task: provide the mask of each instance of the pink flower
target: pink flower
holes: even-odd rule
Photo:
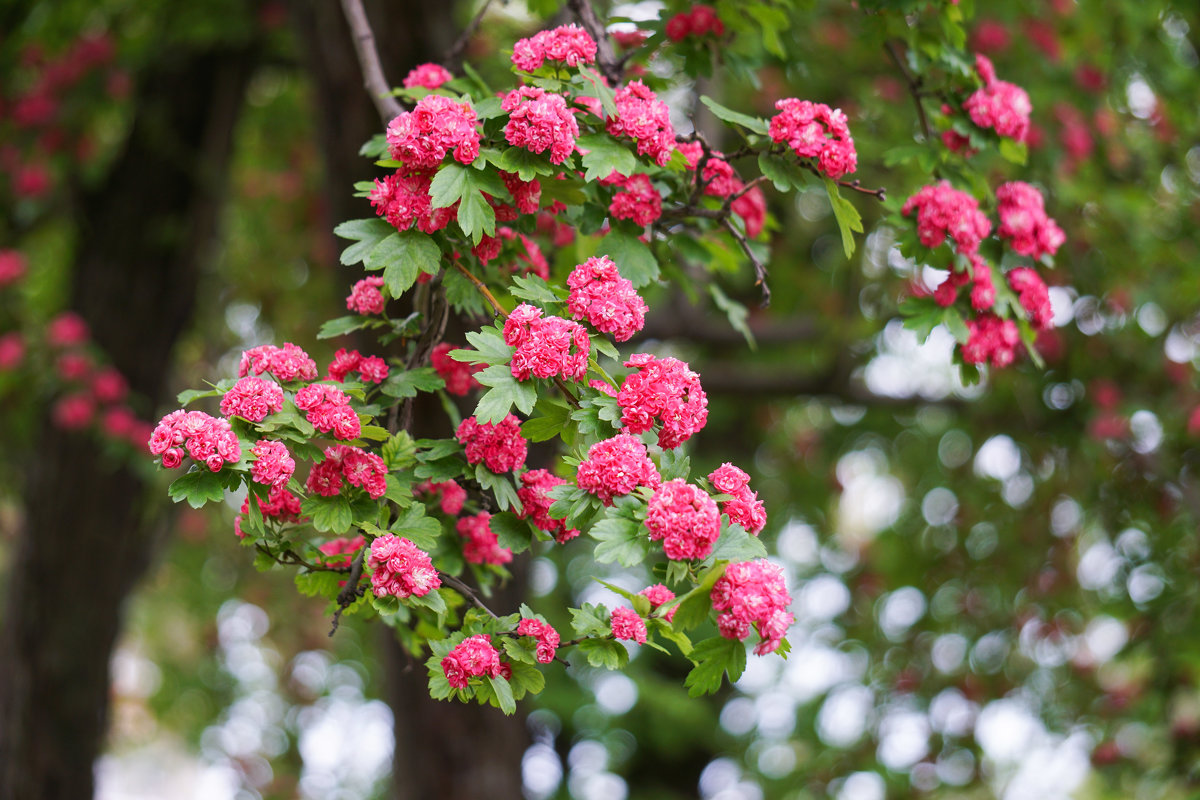
[[[467,688],[469,679],[473,677],[501,677],[501,668],[499,653],[491,644],[488,634],[479,634],[467,638],[452,649],[442,660],[442,669],[451,687],[459,689]]]
[[[93,366],[90,356],[81,352],[68,352],[60,355],[56,362],[56,370],[60,378],[65,381],[82,381],[88,377]]]
[[[424,63],[412,69],[403,80],[403,86],[407,89],[421,87],[433,90],[438,88],[454,77],[447,69],[435,63]]]
[[[645,303],[634,289],[630,281],[621,276],[617,266],[606,256],[590,258],[575,267],[566,281],[570,290],[567,305],[573,319],[585,319],[599,331],[613,334],[615,341],[627,341],[644,326],[644,319],[647,309]]]
[[[403,162],[411,169],[436,169],[449,152],[453,151],[453,157],[461,164],[471,164],[479,154],[480,135],[476,127],[478,120],[473,107],[468,103],[460,103],[440,95],[428,95],[418,101],[413,111],[401,113],[388,124],[387,139],[392,157]]]
[[[722,636],[732,639],[746,639],[752,626],[758,630],[761,640],[754,652],[759,655],[770,653],[778,648],[794,618],[787,609],[791,602],[781,568],[765,560],[730,564],[713,587],[711,594],[714,608],[718,613],[718,629]]]
[[[79,315],[73,312],[63,312],[55,317],[48,323],[46,331],[46,341],[51,347],[62,348],[83,344],[88,340],[90,333],[87,325]]]
[[[659,487],[661,479],[653,462],[649,457],[645,445],[636,437],[629,434],[620,434],[612,438],[596,443],[590,447],[586,459],[578,467],[576,482],[579,488],[597,496],[605,506],[611,505],[614,497],[631,493],[639,486]]]
[[[380,314],[384,311],[385,301],[380,289],[384,285],[383,277],[371,276],[358,281],[354,284],[346,302],[348,309],[364,315],[373,314]]]
[[[1016,324],[1011,319],[1002,319],[991,313],[984,313],[966,323],[970,333],[967,343],[961,346],[961,352],[964,362],[971,364],[990,363],[998,368],[1010,365],[1015,358],[1016,347],[1020,340]]]
[[[361,432],[361,425],[357,415],[350,406],[350,397],[332,385],[320,383],[314,383],[299,390],[295,397],[295,405],[304,412],[308,421],[319,431],[333,433],[335,438],[343,440],[357,439]]]
[[[500,423],[479,423],[474,416],[464,419],[457,429],[456,437],[463,446],[468,463],[474,465],[482,462],[492,472],[499,474],[515,470],[524,464],[527,453],[527,443],[521,434],[519,420],[509,413]]]
[[[642,590],[639,594],[648,598],[650,602],[652,610],[657,609],[667,603],[675,599],[676,595],[668,588],[662,584],[656,584]],[[671,622],[677,610],[677,606],[671,608],[661,617],[668,622]]]
[[[436,483],[426,481],[416,485],[413,489],[414,496],[421,496],[427,493],[440,494],[440,507],[443,513],[449,516],[457,516],[463,508],[467,495],[467,491],[452,479],[444,482]]]
[[[513,146],[522,147],[534,153],[541,153],[549,150],[551,164],[562,164],[574,150],[579,131],[574,114],[569,110],[563,97],[535,87],[522,86],[508,93],[502,103],[502,109],[509,112],[509,120],[505,129],[505,140]]]
[[[499,545],[497,534],[490,529],[490,512],[481,512],[475,515],[462,518],[456,524],[456,529],[463,538],[463,556],[468,563],[501,565],[512,561],[513,555],[510,550]]]
[[[659,421],[662,425],[658,440],[660,446],[667,449],[675,448],[703,428],[707,420],[707,397],[700,384],[699,377],[686,363],[670,357],[660,359],[645,353],[634,355],[625,363],[625,367],[633,367],[637,370],[625,378],[617,397],[622,413],[622,424],[630,433],[639,433],[650,430]]]
[[[99,370],[92,376],[90,387],[94,399],[101,403],[116,403],[124,399],[128,392],[128,385],[120,371],[110,365]]]
[[[530,72],[535,71],[541,67],[545,60],[558,61],[570,67],[574,67],[595,61],[597,46],[594,40],[578,25],[570,24],[552,29],[541,31],[531,37],[519,40],[514,44],[512,62],[519,70]]]
[[[584,328],[576,323],[554,316],[542,317],[542,310],[522,302],[509,316],[504,325],[503,334],[506,343],[516,348],[510,364],[511,373],[518,380],[526,380],[531,377],[550,378],[558,376],[576,381],[585,377],[590,350],[590,341]]]
[[[1013,291],[1017,293],[1020,304],[1024,308],[1033,327],[1038,330],[1046,330],[1052,327],[1053,313],[1047,287],[1041,278],[1033,269],[1026,267],[1019,267],[1009,271],[1006,277]]]
[[[651,541],[663,541],[665,555],[672,560],[704,559],[709,555],[720,534],[719,512],[716,503],[703,490],[680,479],[664,482],[649,501],[645,522]]]
[[[282,442],[265,440],[261,440],[253,446],[251,451],[256,459],[251,467],[251,475],[253,480],[264,485],[276,486],[285,485],[294,473],[296,465],[287,448]]]
[[[611,630],[613,637],[619,640],[630,640],[642,645],[646,642],[647,632],[645,622],[632,608],[619,608],[613,610],[611,617]]]
[[[85,427],[91,423],[95,409],[92,399],[85,393],[76,393],[64,396],[55,403],[52,412],[53,421],[60,428],[64,430],[77,430]]]
[[[0,335],[0,371],[7,371],[15,369],[24,358],[25,348],[23,336],[16,331]]]
[[[20,251],[8,249],[0,249],[0,288],[12,284],[20,280],[26,273],[26,262],[24,256]]]
[[[517,630],[518,635],[534,637],[537,641],[536,652],[536,660],[540,663],[550,663],[554,661],[556,650],[560,643],[560,635],[551,625],[540,620],[532,618],[521,618]]]
[[[444,342],[435,346],[431,354],[432,365],[437,373],[445,382],[447,392],[457,396],[464,396],[481,385],[472,375],[482,369],[484,365],[472,364],[454,360],[448,355],[451,351],[459,349],[456,345]]]
[[[731,208],[734,213],[741,217],[745,226],[747,236],[752,239],[757,237],[762,231],[765,224],[767,207],[765,195],[758,186],[754,186],[747,192],[737,197],[731,204]]]
[[[330,567],[341,568],[347,568],[351,566],[352,558],[365,544],[365,537],[358,535],[351,539],[341,537],[330,540],[318,546],[318,550],[324,557],[324,563]]]
[[[284,399],[283,389],[274,382],[266,379],[248,376],[242,378],[222,396],[220,407],[221,414],[227,417],[239,416],[252,422],[260,422],[272,413],[276,413],[282,410]]]
[[[957,252],[968,256],[977,252],[981,241],[991,232],[991,223],[979,209],[975,198],[950,186],[948,182],[942,181],[936,184],[927,185],[906,200],[902,208],[902,215],[909,216],[915,210],[917,214],[918,239],[925,247],[934,248],[950,237]]]
[[[152,455],[162,455],[164,467],[172,468],[180,465],[183,453],[181,445],[197,463],[202,463],[212,472],[218,472],[225,463],[237,463],[241,457],[240,443],[231,429],[227,420],[214,418],[200,411],[189,412],[178,410],[165,416],[154,429],[149,440],[149,449]]]
[[[302,349],[291,343],[285,343],[282,348],[271,345],[262,345],[243,352],[239,365],[238,374],[240,378],[252,374],[259,375],[265,372],[269,373],[279,380],[285,382],[296,380],[314,380],[317,376],[316,364]]]
[[[1055,221],[1045,214],[1043,196],[1036,188],[1026,183],[1015,181],[1004,184],[997,189],[998,212],[1001,222],[997,232],[1000,237],[1009,240],[1014,252],[1039,259],[1042,255],[1054,255],[1065,240],[1065,236]]]
[[[609,207],[610,215],[616,219],[628,219],[641,226],[647,226],[659,219],[662,212],[662,198],[646,174],[638,174],[622,181],[623,189],[615,194]]]
[[[385,535],[374,538],[366,563],[371,572],[372,590],[377,597],[393,596],[403,599],[413,596],[421,597],[440,587],[441,583],[439,575],[432,565],[430,556],[408,539],[394,535]]]
[[[565,520],[552,518],[549,514],[549,509],[553,502],[547,493],[554,487],[566,484],[565,480],[559,478],[546,470],[540,469],[526,472],[521,475],[522,486],[517,492],[522,508],[521,519],[530,519],[536,527],[554,535],[557,542],[562,544],[578,536],[580,532],[576,529],[566,527]]]
[[[419,230],[426,233],[432,233],[444,228],[456,217],[458,204],[445,208],[433,208],[430,193],[432,173],[419,171],[406,174],[398,171],[381,180],[377,179],[369,197],[371,203],[377,214],[400,231],[408,230],[415,222]],[[382,296],[379,313],[382,312]]]
[[[536,214],[539,208],[542,187],[540,181],[536,178],[525,182],[515,173],[501,171],[500,175],[506,187],[513,196],[516,207],[521,214]]]
[[[670,121],[669,108],[647,87],[640,81],[635,80],[615,91],[616,117],[608,118],[606,124],[608,133],[615,136],[624,136],[636,141],[639,155],[648,155],[660,166],[665,166],[672,156],[676,148],[675,134]]]
[[[824,104],[790,97],[776,101],[776,108],[781,112],[771,119],[769,129],[772,140],[778,143],[785,142],[801,158],[818,158],[817,167],[822,173],[835,180],[847,174],[855,172],[857,167],[857,155],[845,115],[840,109],[832,109]]]
[[[984,86],[973,93],[963,105],[974,123],[981,127],[994,129],[998,135],[1012,139],[1017,142],[1024,142],[1029,131],[1032,106],[1028,94],[1021,88],[1011,83],[996,79],[993,65],[984,55],[976,54],[976,67],[984,82]]]

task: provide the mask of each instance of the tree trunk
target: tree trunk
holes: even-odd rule
[[[93,762],[103,747],[109,699],[109,663],[125,599],[150,562],[156,534],[165,528],[148,520],[141,498],[143,487],[135,472],[112,462],[86,434],[58,431],[44,412],[37,424],[45,434],[24,479],[25,518],[12,558],[0,651],[0,796],[8,800],[76,800],[93,795]],[[72,278],[72,306],[88,322],[95,340],[136,391],[157,404],[162,400],[172,348],[191,317],[200,265],[214,238],[220,186],[227,171],[234,126],[254,63],[250,51],[173,53],[147,73],[137,100],[137,116],[124,150],[105,182],[78,202],[79,247]]]

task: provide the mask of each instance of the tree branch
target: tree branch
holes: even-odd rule
[[[342,7],[353,36],[354,46],[364,77],[364,84],[385,126],[404,109],[391,93],[391,89],[384,75],[371,27],[360,0],[342,0]]]
[[[754,267],[756,276],[756,285],[761,286],[762,296],[761,307],[765,308],[769,306],[771,294],[767,281],[767,270],[765,266],[753,252],[746,237],[742,234],[732,222],[727,214],[721,218],[722,223],[740,245]]]
[[[922,79],[912,73],[904,63],[902,58],[896,47],[895,41],[890,40],[884,44],[890,57],[902,74],[906,82],[911,96],[916,107],[924,136],[928,140],[932,138],[930,125],[921,99],[922,95],[921,89]]]
[[[497,614],[490,609],[478,596],[470,586],[456,577],[446,573],[441,573],[443,580],[470,600],[475,606],[495,619],[499,618]]]
[[[448,67],[452,65],[457,67],[461,65],[462,57],[468,43],[479,27],[493,0],[485,0],[481,8],[464,29],[443,58],[443,64]]]
[[[610,83],[615,84],[620,80],[622,73],[621,61],[616,57],[611,41],[590,0],[569,0],[568,5],[582,26],[597,43],[597,64],[601,73]]]
[[[333,614],[331,626],[328,636],[332,637],[337,630],[342,612],[351,605],[361,596],[362,592],[359,586],[363,571],[365,554],[368,548],[365,544],[358,551],[354,559],[348,580],[335,599],[339,606]]]

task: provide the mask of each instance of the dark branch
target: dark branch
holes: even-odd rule
[[[493,0],[485,0],[481,8],[468,24],[443,58],[443,65],[457,67],[461,65],[462,57],[468,43],[479,27]]]
[[[569,0],[568,5],[582,26],[597,43],[597,65],[602,75],[612,84],[618,83],[622,74],[621,62],[616,56],[611,41],[607,35],[605,28],[589,0]]]
[[[364,85],[385,125],[402,112],[403,108],[391,93],[391,88],[385,78],[371,27],[360,0],[342,0],[342,7],[352,33],[355,49],[364,77]]]
[[[729,216],[725,215],[722,219],[723,224],[739,244],[754,266],[756,278],[756,285],[761,286],[762,296],[761,308],[769,306],[771,294],[767,281],[767,271],[766,267],[753,252],[746,237],[735,226]]]
[[[338,607],[334,613],[328,636],[332,637],[337,630],[342,612],[351,605],[362,595],[363,591],[359,586],[363,571],[365,554],[369,547],[365,545],[358,550],[353,562],[348,580],[337,596],[336,600]]]
[[[475,606],[489,615],[493,618],[498,619],[498,615],[494,612],[485,604],[481,600],[471,587],[459,579],[447,573],[441,573],[443,580],[470,600]]]
[[[884,45],[892,60],[903,75],[917,110],[924,135],[927,140],[932,138],[930,125],[922,101],[922,79],[911,72],[905,64],[902,57],[897,49],[895,41],[890,40]]]

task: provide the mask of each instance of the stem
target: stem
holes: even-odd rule
[[[328,636],[332,637],[337,630],[342,612],[361,596],[362,592],[359,586],[363,571],[365,554],[369,547],[365,545],[358,550],[353,562],[348,580],[337,596],[336,600],[338,607],[332,617],[331,627]]]
[[[604,77],[614,84],[619,81],[622,73],[621,62],[616,58],[611,41],[590,0],[569,0],[568,5],[583,27],[596,42],[597,46],[597,65]]]
[[[352,33],[355,49],[364,77],[364,85],[385,125],[402,112],[403,108],[391,93],[391,89],[384,75],[370,24],[360,0],[342,0],[342,8]]]
[[[493,0],[485,0],[482,6],[461,33],[443,59],[444,64],[448,65],[461,63],[463,53],[469,41],[479,27]]]
[[[931,130],[925,110],[922,103],[922,78],[913,74],[904,63],[902,58],[897,49],[895,41],[889,40],[885,45],[886,50],[893,61],[902,74],[908,86],[909,92],[916,107],[924,136],[928,140],[932,138]]]
[[[267,556],[277,563],[284,566],[303,566],[311,572],[328,572],[345,573],[350,572],[350,567],[335,567],[311,563],[290,549],[286,549],[278,554],[273,553],[269,548],[259,544],[255,546],[259,552]]]
[[[761,286],[762,296],[761,308],[769,307],[770,299],[770,291],[767,281],[767,270],[765,266],[752,251],[747,240],[726,215],[722,219],[722,223],[740,245],[754,267],[756,276],[756,285]]]
[[[482,281],[455,259],[452,263],[457,270],[467,278],[484,297],[492,307],[496,315],[507,319],[509,315],[498,302],[494,296]]]
[[[498,615],[485,604],[482,601],[470,586],[456,577],[446,573],[441,573],[443,580],[466,597],[478,608],[486,613],[494,619],[499,619]]]

